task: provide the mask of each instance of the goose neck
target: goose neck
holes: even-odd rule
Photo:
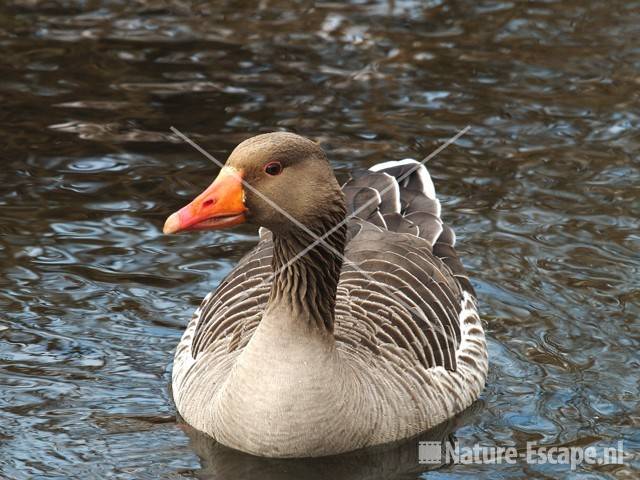
[[[267,311],[274,309],[286,312],[290,318],[299,319],[328,332],[332,332],[335,316],[335,303],[338,283],[343,260],[346,236],[346,225],[342,224],[345,214],[344,209],[335,214],[326,216],[307,232],[298,229],[285,232],[274,232],[274,249],[272,263],[274,277]],[[317,240],[326,235],[321,242]]]

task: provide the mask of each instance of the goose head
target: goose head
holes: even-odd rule
[[[324,224],[323,218],[344,215],[344,201],[340,187],[323,150],[313,141],[292,133],[274,132],[249,138],[236,147],[211,185],[186,206],[169,216],[164,225],[164,233],[198,230],[212,230],[230,227],[247,221],[267,228],[275,233],[290,233],[296,226],[296,221],[313,230],[316,223]]]

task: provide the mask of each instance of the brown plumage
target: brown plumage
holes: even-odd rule
[[[409,437],[438,424],[468,406],[482,391],[487,371],[486,346],[471,284],[455,251],[455,234],[440,218],[440,206],[426,168],[413,161],[387,162],[355,175],[341,190],[320,147],[294,134],[276,133],[258,136],[240,144],[226,163],[243,174],[252,189],[244,194],[247,218],[264,227],[257,245],[204,301],[196,312],[176,351],[172,386],[178,410],[186,421],[230,447],[265,456],[314,456],[331,454]],[[282,173],[273,177],[263,174],[264,165],[276,161],[282,165]],[[296,225],[264,199],[261,193],[285,208],[296,221]],[[314,245],[314,236],[327,235],[325,242]]]

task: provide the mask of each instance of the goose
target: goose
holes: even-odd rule
[[[248,221],[260,227],[258,242],[196,310],[176,349],[172,374],[172,394],[179,415],[186,423],[230,448],[263,457],[317,457],[338,454],[413,437],[453,417],[475,401],[484,387],[488,366],[486,343],[473,288],[456,252],[454,231],[442,221],[440,203],[426,167],[414,160],[389,161],[356,173],[341,187],[321,146],[294,133],[274,132],[248,138],[235,148],[211,185],[186,206],[166,218],[164,234],[228,228]]]

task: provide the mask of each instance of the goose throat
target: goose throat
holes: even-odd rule
[[[346,211],[343,203],[335,212],[328,213],[308,228],[314,236],[293,225],[289,231],[273,231],[274,249],[272,263],[274,277],[267,308],[277,305],[289,311],[292,317],[303,319],[324,330],[333,332],[337,287],[343,261],[343,256],[346,240],[347,228],[344,222]],[[330,231],[332,232],[319,243],[313,244]]]

